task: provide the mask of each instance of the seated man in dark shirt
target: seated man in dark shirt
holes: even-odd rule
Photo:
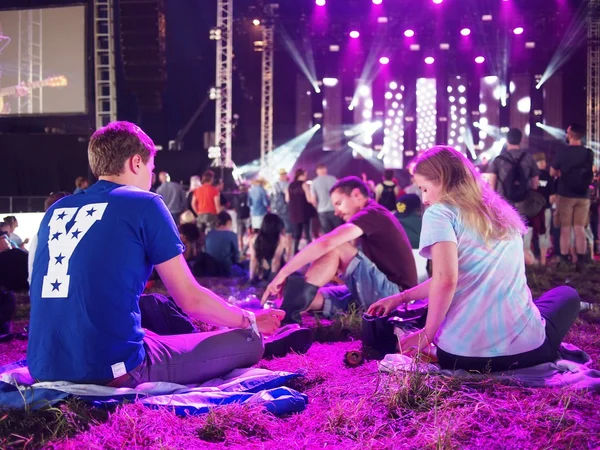
[[[417,271],[409,240],[403,228],[390,212],[370,198],[370,191],[367,185],[357,177],[347,177],[337,182],[330,192],[336,215],[342,218],[346,223],[310,244],[283,267],[268,287],[263,297],[263,303],[271,296],[279,296],[287,278],[287,283],[283,295],[282,309],[286,312],[285,323],[301,321],[300,311],[322,311],[327,318],[339,311],[346,311],[351,300],[366,309],[377,300],[417,285]],[[312,263],[305,277],[289,277],[308,263]],[[337,275],[345,282],[345,286],[324,287]]]
[[[183,255],[184,248],[172,216],[160,196],[150,192],[156,150],[152,141],[139,127],[127,122],[114,122],[96,131],[90,140],[88,156],[91,169],[99,181],[80,194],[63,198],[48,209],[39,228],[30,287],[31,307],[30,335],[27,356],[30,373],[37,380],[100,384],[115,387],[132,387],[144,382],[164,381],[180,384],[200,383],[225,374],[234,369],[252,365],[260,359],[264,350],[261,334],[272,334],[279,327],[283,311],[265,310],[254,314],[229,304],[210,291],[200,286],[191,274]],[[154,266],[165,286],[179,307],[193,318],[209,324],[232,329],[213,332],[164,336],[144,330],[141,325],[140,298]]]

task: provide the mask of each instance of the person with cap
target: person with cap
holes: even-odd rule
[[[421,201],[418,195],[414,194],[406,194],[399,197],[396,204],[396,209],[394,215],[404,229],[408,237],[413,249],[418,249],[422,225]]]

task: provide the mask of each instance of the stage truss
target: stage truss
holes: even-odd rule
[[[274,36],[273,5],[268,5],[266,12],[265,22],[263,26],[263,38],[262,73],[261,104],[261,167],[266,167],[269,163],[269,158],[273,148],[273,89],[274,57]]]
[[[232,89],[233,67],[233,35],[232,31],[233,19],[233,0],[217,0],[217,29],[220,34],[220,38],[215,40],[217,44],[216,55],[216,82],[215,87],[216,93],[215,97],[216,107],[215,136],[215,145],[219,150],[219,155],[214,160],[213,166],[224,168],[232,168],[232,133],[233,129],[232,116]]]
[[[117,119],[117,95],[116,86],[115,53],[114,10],[114,0],[94,0],[94,22],[93,26],[94,36],[94,57],[95,79],[95,114],[96,128],[100,128]]]
[[[30,10],[19,11],[18,16],[18,32],[19,36],[18,47],[18,69],[17,67],[18,84],[31,86],[42,81],[43,77],[42,58],[43,47],[42,46],[42,19],[43,13],[41,9],[34,9]],[[18,114],[42,113],[43,89],[35,88],[30,88],[27,95],[18,97],[17,108]]]

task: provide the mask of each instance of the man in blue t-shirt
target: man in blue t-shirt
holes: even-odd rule
[[[31,376],[40,381],[63,381],[133,387],[142,382],[163,381],[182,384],[199,383],[257,362],[263,354],[263,344],[260,334],[271,334],[277,329],[284,314],[276,310],[264,310],[255,315],[228,304],[210,291],[201,287],[191,274],[182,254],[184,249],[172,217],[160,196],[149,192],[154,166],[155,147],[152,141],[139,127],[127,122],[114,122],[98,130],[91,138],[88,153],[90,168],[99,181],[81,193],[66,197],[53,205],[46,213],[39,229],[31,282],[31,315],[28,360]],[[194,319],[233,330],[170,336],[160,336],[142,329],[139,300],[154,266],[177,305]]]

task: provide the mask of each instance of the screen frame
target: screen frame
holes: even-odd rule
[[[83,13],[84,25],[83,30],[84,50],[83,54],[84,62],[83,66],[84,102],[84,109],[79,111],[44,113],[18,113],[0,114],[0,121],[5,121],[18,119],[37,118],[60,117],[76,117],[89,116],[91,112],[95,110],[95,86],[92,81],[93,73],[90,72],[96,67],[91,61],[91,57],[94,52],[94,42],[92,42],[93,36],[89,36],[92,29],[90,25],[93,19],[89,17],[92,10],[89,4],[78,1],[79,2],[56,4],[46,4],[38,6],[33,5],[25,8],[21,6],[5,7],[0,7],[0,12],[11,11],[25,11],[39,9],[56,9],[78,7],[83,7]],[[91,108],[90,102],[93,98],[94,103],[94,107]]]

